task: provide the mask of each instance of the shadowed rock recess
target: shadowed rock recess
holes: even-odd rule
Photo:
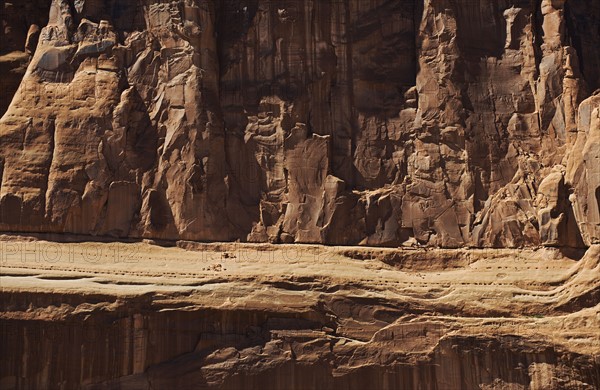
[[[5,231],[70,233],[87,235],[141,238],[385,246],[416,245],[443,247],[517,247],[538,245],[584,247],[600,242],[600,95],[592,93],[600,84],[600,4],[587,1],[411,1],[357,0],[315,1],[125,1],[52,1],[46,27],[39,29],[44,17],[27,14],[27,8],[3,1],[5,14],[2,51],[25,50],[31,54],[27,71],[0,124],[0,229]]]
[[[461,390],[600,390],[600,0],[0,0],[0,389],[161,390],[184,389],[345,390],[382,389]]]

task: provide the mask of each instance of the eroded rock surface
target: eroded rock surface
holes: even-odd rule
[[[41,28],[47,24],[51,0],[15,1],[0,0],[0,117],[5,113],[10,104],[11,100],[18,88],[27,68],[30,57],[36,49]]]
[[[598,389],[600,383],[600,247],[563,254],[557,247],[534,250],[463,249],[453,250],[375,249],[297,245],[203,244],[180,242],[187,249],[154,247],[146,244],[86,243],[65,244],[13,239],[0,242],[4,251],[0,297],[0,334],[3,351],[0,361],[0,384],[7,389],[39,389],[54,388],[107,390],[162,389],[324,389],[529,390]]]
[[[599,86],[600,6],[590,1],[470,1],[467,5],[445,0],[385,1],[148,1],[79,1],[52,0],[47,24],[29,19],[3,40],[32,55],[26,74],[0,126],[0,230],[146,238],[388,246],[415,245],[454,247],[588,246],[600,242],[600,183],[597,168],[600,99],[592,92]]]

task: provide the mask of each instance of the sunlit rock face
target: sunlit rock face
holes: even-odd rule
[[[2,89],[2,100],[12,102],[0,122],[0,229],[6,231],[49,232],[118,237],[385,246],[412,245],[455,247],[587,246],[600,242],[600,179],[599,166],[600,96],[593,91],[600,86],[600,6],[590,1],[469,1],[467,5],[447,0],[384,1],[277,1],[248,0],[126,1],[56,0],[41,2],[35,10],[4,0],[1,67],[27,69],[19,88]]]
[[[61,389],[110,390],[198,389],[341,390],[383,389],[398,390],[530,390],[599,389],[600,380],[600,244],[585,250],[558,248],[512,249],[404,249],[264,244],[179,242],[180,247],[161,247],[144,243],[62,243],[14,239],[0,243],[11,254],[3,257],[0,296],[0,345],[4,346],[0,367],[0,383],[3,389]],[[27,255],[25,262],[15,247]]]

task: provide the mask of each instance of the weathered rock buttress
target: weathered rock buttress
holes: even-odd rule
[[[600,97],[592,91],[600,86],[598,30],[600,7],[585,1],[477,1],[462,5],[450,0],[398,1],[172,1],[108,2],[53,0],[46,25],[39,32],[35,19],[25,34],[10,32],[12,50],[31,51],[28,69],[0,125],[0,227],[3,231],[68,233],[168,239],[303,242],[334,244],[516,247],[529,245],[586,246],[600,242]]]

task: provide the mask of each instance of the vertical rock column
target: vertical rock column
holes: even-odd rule
[[[569,155],[567,168],[566,181],[573,190],[570,199],[572,201],[578,226],[585,244],[590,245],[600,243],[600,93],[596,93],[581,103],[578,112],[578,126],[577,139]]]
[[[116,37],[110,24],[84,24],[78,29],[75,23],[76,17],[67,1],[53,0],[48,24],[42,31],[37,49],[26,74],[9,110],[0,122],[0,145],[5,162],[0,193],[1,223],[4,229],[15,231],[67,232],[89,234],[95,232],[102,213],[96,207],[86,208],[86,197],[94,193],[100,204],[104,204],[110,172],[106,172],[104,159],[98,150],[103,132],[109,128],[113,109],[118,100],[123,78],[118,73],[118,59],[110,55],[110,48],[116,44]],[[80,67],[86,71],[77,72]]]
[[[145,97],[152,120],[156,124],[159,138],[158,163],[155,173],[147,176],[141,214],[145,217],[142,222],[143,236],[154,237],[211,240],[228,240],[234,238],[230,235],[225,210],[227,191],[225,179],[225,153],[223,127],[219,103],[219,70],[215,34],[215,6],[212,1],[169,2],[150,2],[145,11],[149,36],[146,36],[147,46],[154,49],[138,58],[138,64],[133,65],[129,77],[133,85],[140,88],[151,87]],[[153,65],[149,70],[144,66],[149,62]]]

